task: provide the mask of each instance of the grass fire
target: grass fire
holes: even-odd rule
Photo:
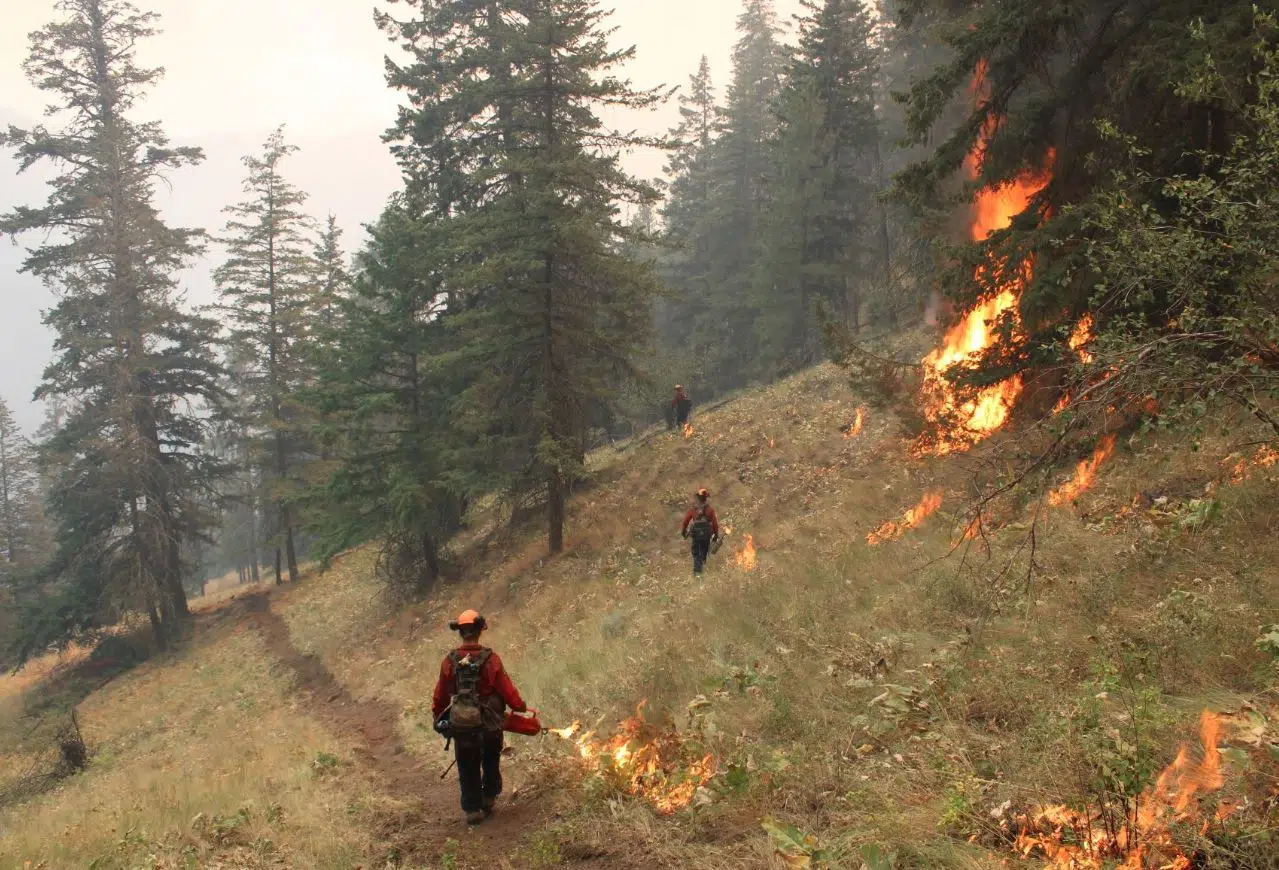
[[[548,733],[572,742],[581,761],[590,772],[616,784],[627,794],[641,798],[651,804],[659,813],[668,814],[688,806],[702,787],[715,775],[716,765],[712,755],[691,753],[689,741],[673,729],[656,731],[645,723],[643,712],[646,702],[641,702],[635,714],[622,722],[613,737],[599,738],[591,731],[582,732],[580,723],[557,729],[549,729]]]

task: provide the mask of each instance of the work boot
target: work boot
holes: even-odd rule
[[[476,811],[467,812],[465,816],[466,823],[469,825],[477,825],[483,822],[487,815],[484,811],[478,810]]]
[[[492,815],[495,807],[496,799],[495,797],[485,797],[483,803],[483,812],[485,816]]]

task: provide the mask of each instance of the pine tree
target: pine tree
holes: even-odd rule
[[[709,276],[713,261],[710,239],[710,206],[712,189],[711,158],[719,123],[719,113],[708,59],[703,55],[697,73],[690,77],[688,92],[679,95],[681,122],[670,134],[676,145],[666,168],[671,178],[667,197],[662,210],[669,250],[660,263],[664,281],[677,292],[658,301],[655,307],[654,325],[659,344],[656,362],[664,370],[683,373],[674,376],[675,380],[694,382],[691,349],[695,317],[701,304],[712,293]],[[673,380],[669,375],[662,382]]]
[[[231,217],[224,230],[228,259],[214,272],[222,307],[230,324],[230,345],[243,363],[243,377],[237,379],[237,390],[242,394],[253,461],[263,470],[272,507],[275,579],[280,584],[286,565],[290,582],[298,580],[294,502],[303,487],[297,474],[303,460],[307,410],[295,398],[311,378],[309,340],[317,310],[315,266],[308,251],[309,218],[300,210],[307,197],[281,175],[282,162],[298,148],[285,144],[282,127],[269,136],[260,155],[242,159],[248,170],[243,186],[248,199],[224,209]]]
[[[317,275],[316,280],[317,288],[313,306],[318,325],[317,332],[327,339],[337,334],[340,329],[340,319],[343,301],[348,297],[352,280],[346,265],[346,256],[341,245],[342,231],[338,225],[336,217],[330,214],[313,252]]]
[[[756,339],[758,312],[753,292],[758,283],[758,271],[762,260],[763,218],[767,204],[765,181],[771,171],[770,143],[776,132],[776,103],[781,90],[786,57],[779,39],[779,27],[771,0],[747,0],[737,23],[741,36],[733,50],[733,70],[725,107],[720,113],[720,132],[710,154],[710,190],[706,219],[706,246],[711,255],[703,291],[695,303],[693,347],[706,370],[701,374],[712,393],[732,388],[762,374],[764,356]]]
[[[1199,60],[1208,55],[1234,95],[1253,92],[1259,63],[1250,37],[1256,6],[1247,0],[1167,0],[1073,0],[1049,5],[1023,0],[958,7],[946,0],[907,0],[902,5],[906,20],[926,15],[944,23],[949,60],[912,86],[905,123],[913,144],[932,144],[929,155],[903,173],[897,186],[903,198],[921,213],[948,213],[976,187],[1008,184],[1029,172],[1051,171],[1051,181],[1012,226],[963,251],[947,274],[946,288],[963,310],[992,289],[989,282],[972,280],[979,263],[998,262],[1008,272],[1034,259],[1034,278],[1018,300],[1022,332],[978,375],[986,380],[1025,366],[1071,358],[1068,327],[1087,309],[1096,283],[1085,259],[1076,205],[1105,194],[1132,158],[1125,137],[1141,143],[1143,170],[1155,177],[1197,175],[1217,156],[1228,153],[1232,141],[1246,126],[1238,106],[1220,95],[1202,96],[1186,91]],[[957,171],[980,144],[979,179],[955,196]],[[971,109],[959,124],[947,128],[949,107],[961,100]],[[1154,195],[1147,205],[1160,211],[1172,204]],[[980,69],[981,85],[975,106],[971,88]]]
[[[198,250],[199,231],[166,227],[153,204],[154,189],[166,172],[200,160],[198,148],[171,148],[158,124],[131,120],[130,113],[142,93],[161,73],[136,66],[134,55],[138,43],[154,34],[153,19],[122,0],[62,0],[58,6],[66,18],[34,32],[25,70],[37,87],[55,96],[49,115],[66,119],[62,128],[9,129],[0,142],[15,149],[22,170],[47,160],[57,168],[46,205],[17,208],[0,219],[0,233],[52,232],[30,253],[23,267],[56,291],[57,301],[44,320],[55,331],[57,358],[47,369],[36,397],[68,401],[67,417],[40,450],[55,474],[48,501],[58,524],[57,553],[46,573],[57,581],[60,600],[26,622],[25,648],[65,637],[76,625],[93,626],[128,608],[148,613],[158,642],[167,642],[175,621],[187,614],[182,548],[209,523],[198,496],[211,487],[217,465],[198,451],[208,416],[196,409],[217,404],[219,370],[208,344],[217,326],[181,309],[174,276]]]
[[[32,447],[19,429],[6,402],[0,396],[0,585],[5,585],[7,577],[23,565],[30,565],[36,560],[38,531],[35,526],[40,508],[38,501],[38,479]]]
[[[473,484],[546,499],[550,551],[562,550],[565,501],[569,483],[581,474],[587,420],[593,407],[611,403],[620,384],[632,375],[635,350],[642,345],[655,283],[649,267],[629,261],[617,251],[628,230],[618,219],[616,200],[655,201],[655,190],[621,172],[616,153],[622,148],[657,143],[607,129],[595,114],[602,105],[644,108],[661,99],[657,92],[638,92],[606,72],[629,59],[634,52],[609,50],[602,11],[590,0],[528,0],[518,3],[421,2],[422,21],[396,28],[418,54],[415,66],[391,69],[391,84],[411,90],[413,103],[392,135],[410,181],[405,200],[440,219],[429,229],[445,240],[446,253],[440,260],[449,364],[464,370],[466,387],[454,401],[453,417],[466,449],[458,459],[477,474]]]
[[[775,141],[762,280],[759,292],[763,346],[775,349],[781,373],[816,361],[820,348],[820,330],[816,315],[818,305],[837,315],[855,331],[861,320],[861,288],[883,278],[883,268],[876,268],[879,229],[875,205],[879,126],[875,111],[874,86],[878,63],[870,11],[861,0],[804,0],[805,14],[797,19],[799,40],[778,104],[779,131]]]
[[[357,260],[359,268],[348,299],[343,300],[339,338],[324,355],[315,398],[325,442],[339,458],[313,497],[321,557],[326,559],[351,546],[370,539],[381,539],[380,573],[394,591],[409,597],[423,594],[441,576],[441,543],[459,526],[464,508],[467,472],[453,458],[458,442],[449,408],[449,396],[461,389],[455,367],[431,364],[444,345],[443,303],[438,270],[431,267],[431,238],[396,199],[370,229],[370,238]]]

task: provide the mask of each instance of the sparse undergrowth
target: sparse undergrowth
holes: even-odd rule
[[[319,663],[353,702],[391,710],[404,751],[441,770],[447,762],[430,728],[429,698],[450,614],[466,604],[486,611],[493,644],[547,725],[580,722],[607,735],[644,698],[649,723],[670,726],[713,756],[716,773],[687,808],[664,817],[604,775],[584,773],[570,744],[553,737],[512,739],[507,812],[521,821],[506,840],[455,834],[406,850],[382,832],[417,796],[388,794],[367,776],[350,741],[307,713],[317,701],[296,689],[233,601],[203,616],[195,638],[180,652],[143,664],[80,703],[80,718],[93,754],[89,768],[45,795],[0,810],[0,866],[193,866],[226,867],[476,866],[719,867],[815,866],[884,868],[995,867],[1017,859],[1015,815],[1037,805],[1134,801],[1184,742],[1193,744],[1204,707],[1232,714],[1219,797],[1240,804],[1230,820],[1198,838],[1202,867],[1263,868],[1276,819],[1276,616],[1279,593],[1275,467],[1222,462],[1251,437],[1241,430],[1198,436],[1155,431],[1133,434],[1076,504],[1053,508],[1015,500],[999,506],[999,529],[956,547],[971,459],[910,460],[896,421],[872,411],[860,436],[844,437],[859,404],[830,368],[820,368],[696,418],[692,437],[662,434],[592,456],[597,480],[573,502],[569,553],[545,561],[533,530],[474,555],[470,580],[404,612],[392,612],[377,591],[370,551],[358,551],[271,598],[295,649]],[[702,582],[692,579],[676,522],[689,490],[708,485],[731,535]],[[917,502],[926,490],[943,493],[940,511],[895,541],[869,547],[867,533]],[[733,560],[749,533],[760,550],[758,568],[746,572]]]

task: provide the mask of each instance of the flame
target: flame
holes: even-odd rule
[[[670,730],[644,740],[645,723],[642,712],[647,701],[641,701],[634,715],[621,723],[616,734],[606,740],[597,739],[593,730],[580,734],[580,723],[576,722],[566,728],[547,730],[552,734],[573,742],[579,757],[590,771],[616,780],[625,793],[645,799],[660,813],[669,814],[690,804],[699,788],[705,785],[716,772],[716,762],[711,754],[689,761],[685,742],[677,732]]]
[[[886,521],[867,535],[867,540],[870,545],[874,546],[886,541],[895,540],[901,537],[905,532],[918,526],[925,519],[939,508],[942,503],[942,494],[938,492],[931,492],[924,495],[920,502],[914,507],[906,511],[901,522]]]
[[[854,422],[845,430],[844,439],[850,439],[856,437],[862,433],[864,425],[865,412],[866,410],[865,406],[859,406],[856,410]]]
[[[1049,493],[1048,498],[1052,505],[1059,506],[1072,501],[1091,487],[1095,480],[1098,468],[1112,455],[1116,440],[1114,434],[1108,434],[1102,438],[1091,457],[1078,463],[1075,474],[1071,481]]]
[[[1011,316],[1015,329],[1021,325],[1017,301],[1033,273],[1030,261],[1013,270],[1003,261],[978,268],[977,279],[994,277],[998,290],[993,297],[981,301],[947,332],[942,343],[923,360],[924,380],[920,396],[925,416],[940,432],[917,447],[917,452],[932,452],[938,455],[965,450],[1003,426],[1024,385],[1019,375],[1011,377],[999,383],[978,389],[972,397],[962,401],[944,375],[955,366],[971,366],[977,357],[997,342],[991,324]],[[1035,196],[1048,184],[1051,170],[1040,173],[1026,173],[1006,185],[981,189],[974,202],[969,234],[973,242],[983,242],[993,233],[1008,227],[1016,216],[1025,211]],[[970,179],[978,180],[987,147],[1001,120],[988,117],[975,147],[965,160],[965,169]],[[979,63],[972,86],[975,98],[984,100],[986,64]],[[1046,156],[1047,166],[1053,165],[1054,153],[1050,150]]]
[[[1163,870],[1187,870],[1192,866],[1190,857],[1173,841],[1172,824],[1202,820],[1204,832],[1212,819],[1221,820],[1232,810],[1224,804],[1218,807],[1211,819],[1202,819],[1198,805],[1202,796],[1222,788],[1220,741],[1223,720],[1206,709],[1199,717],[1203,755],[1196,763],[1183,743],[1174,761],[1161,773],[1154,785],[1146,790],[1119,826],[1108,825],[1102,811],[1076,810],[1061,805],[1038,807],[1028,816],[1020,817],[1022,828],[1015,845],[1024,857],[1039,852],[1049,859],[1046,867],[1064,870],[1100,870],[1105,867],[1133,870],[1156,868]]]
[[[691,423],[685,423],[682,429],[682,434],[685,439],[691,438],[695,434],[695,430]]]
[[[1063,393],[1054,406],[1052,410],[1052,414],[1055,415],[1065,410],[1070,404],[1072,400],[1072,397],[1069,391]]]
[[[1095,356],[1084,348],[1093,340],[1093,319],[1091,314],[1085,314],[1076,325],[1069,340],[1069,347],[1077,353],[1081,361],[1086,364],[1091,364]]]
[[[1250,478],[1252,467],[1267,468],[1274,466],[1279,459],[1279,453],[1268,445],[1264,445],[1255,452],[1250,464],[1246,458],[1234,453],[1224,459],[1223,464],[1235,460],[1234,464],[1230,469],[1230,483],[1239,485]]]
[[[751,571],[755,569],[757,565],[757,553],[753,537],[750,533],[745,536],[745,542],[744,549],[736,553],[734,558],[737,565],[746,571]]]

